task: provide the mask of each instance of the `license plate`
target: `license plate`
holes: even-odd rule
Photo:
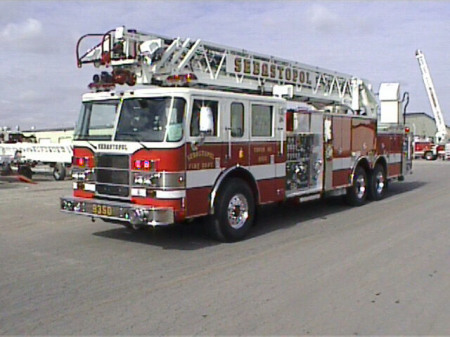
[[[110,206],[93,204],[92,207],[92,214],[104,216],[113,216],[113,208]]]

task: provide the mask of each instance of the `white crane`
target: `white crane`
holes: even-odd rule
[[[437,129],[437,132],[435,136],[435,141],[436,145],[441,145],[446,143],[448,136],[446,125],[443,116],[438,100],[433,83],[426,60],[424,55],[421,50],[416,50],[416,56],[421,70],[424,83],[428,96],[432,109]]]

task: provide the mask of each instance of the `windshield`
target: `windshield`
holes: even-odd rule
[[[78,121],[74,133],[74,140],[111,140],[113,135],[115,119],[119,100],[106,100],[104,101],[98,101],[84,102],[82,106]]]
[[[119,118],[115,140],[126,141],[157,142],[167,141],[172,142],[180,141],[183,136],[183,120],[186,102],[183,98],[165,97],[159,97],[155,98],[133,98],[123,100],[120,118]]]

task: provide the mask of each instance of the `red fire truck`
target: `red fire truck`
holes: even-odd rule
[[[83,106],[74,135],[73,166],[73,195],[61,198],[61,211],[128,225],[133,228],[166,225],[206,216],[207,230],[220,241],[235,241],[245,238],[253,223],[257,206],[293,199],[302,202],[329,196],[344,195],[349,205],[362,206],[367,199],[378,200],[385,196],[389,181],[402,180],[411,168],[411,143],[405,135],[399,85],[394,83],[381,84],[378,102],[368,83],[353,76],[268,56],[197,40],[171,38],[129,30],[121,27],[103,34],[89,34],[82,37],[77,46],[77,57],[79,66],[91,63],[102,70],[111,69],[112,73],[100,72],[89,86],[93,92],[83,95]],[[83,43],[96,37],[97,43],[82,56],[78,52]]]

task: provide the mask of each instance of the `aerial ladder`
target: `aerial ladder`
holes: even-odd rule
[[[95,67],[112,68],[112,75],[104,71],[96,75],[90,85],[91,89],[106,87],[112,87],[116,84],[126,84],[130,86],[137,84],[167,86],[185,85],[205,87],[267,95],[282,95],[296,101],[300,101],[321,108],[328,105],[349,107],[353,112],[377,118],[378,103],[369,83],[353,76],[275,57],[224,46],[200,40],[192,40],[188,38],[172,38],[129,30],[124,27],[120,27],[103,34],[87,34],[81,37],[77,44],[77,67],[92,63]],[[95,38],[101,41],[82,55],[79,51],[85,40]]]
[[[448,136],[447,130],[443,115],[441,110],[436,92],[434,86],[427,63],[425,57],[425,56],[421,50],[416,50],[416,57],[419,63],[425,87],[432,109],[436,125],[437,131],[435,135],[435,145],[433,148],[433,159],[436,159],[439,154],[438,148],[447,142]]]

